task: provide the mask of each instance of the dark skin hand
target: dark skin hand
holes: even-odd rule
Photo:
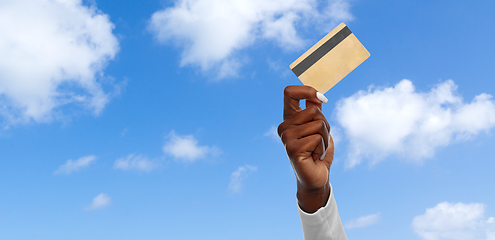
[[[322,103],[317,97],[317,92],[314,88],[307,86],[287,86],[284,91],[284,106],[283,121],[278,128],[278,133],[285,147],[297,179],[297,197],[300,208],[307,213],[313,213],[325,205],[330,195],[329,172],[334,156],[334,145],[333,140],[330,134],[330,126],[328,122],[321,111]],[[306,109],[301,109],[299,101],[306,98]]]

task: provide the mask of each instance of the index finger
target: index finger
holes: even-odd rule
[[[316,91],[313,87],[301,85],[293,85],[291,86],[287,86],[284,91],[284,111],[283,116],[284,120],[302,110],[300,107],[300,100],[306,99],[307,103],[307,107],[315,105],[321,109],[321,103],[324,102],[326,103],[327,99],[320,93]]]

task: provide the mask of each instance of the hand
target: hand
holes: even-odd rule
[[[330,126],[323,114],[321,110],[321,102],[317,96],[317,92],[314,88],[307,86],[287,86],[284,91],[284,108],[283,121],[278,128],[278,133],[285,147],[297,179],[297,196],[300,208],[306,212],[311,213],[315,212],[320,208],[324,206],[327,201],[330,194],[329,175],[330,167],[334,157],[334,147],[333,140],[330,134]],[[302,110],[299,105],[301,99],[306,99],[306,109]]]

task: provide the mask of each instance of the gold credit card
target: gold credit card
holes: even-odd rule
[[[302,82],[305,85],[312,86],[318,91],[324,94],[368,58],[371,55],[356,37],[343,22],[334,29],[290,65],[291,69]]]

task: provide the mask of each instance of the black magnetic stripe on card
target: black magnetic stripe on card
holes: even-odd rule
[[[346,25],[345,27],[323,44],[317,49],[297,65],[292,69],[296,76],[298,77],[308,69],[320,59],[335,47],[341,42],[348,36],[352,33]]]

